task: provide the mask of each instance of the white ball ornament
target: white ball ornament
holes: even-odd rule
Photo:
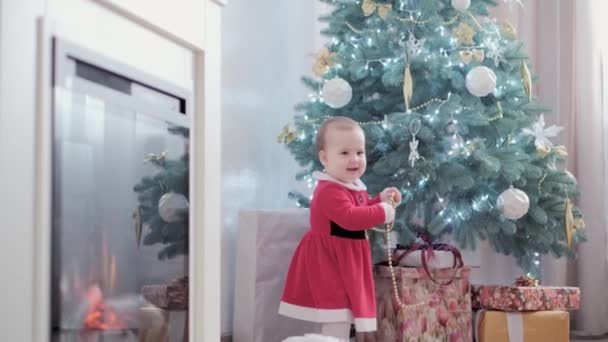
[[[451,0],[452,7],[457,10],[460,11],[464,11],[468,9],[470,5],[471,0]]]
[[[529,198],[525,192],[519,189],[511,187],[498,196],[497,201],[497,206],[501,211],[503,216],[507,218],[507,219],[516,220],[524,216],[528,211],[530,205]]]
[[[333,108],[340,108],[344,106],[349,103],[352,98],[352,88],[348,82],[341,78],[337,77],[328,81],[323,85],[322,92],[322,97],[325,103],[329,106]]]
[[[477,66],[472,69],[467,73],[466,80],[466,86],[469,92],[474,95],[480,97],[486,96],[494,91],[496,87],[496,76],[494,72],[489,68],[484,66]]]
[[[158,206],[159,214],[164,221],[169,223],[173,222],[177,222],[183,219],[187,214],[189,206],[188,199],[182,194],[170,192],[163,195],[159,200]]]

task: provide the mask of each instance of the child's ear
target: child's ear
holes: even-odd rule
[[[325,166],[326,166],[327,162],[327,155],[325,151],[324,150],[320,150],[322,151],[319,151],[319,159],[322,165]]]

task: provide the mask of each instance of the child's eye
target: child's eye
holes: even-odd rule
[[[341,155],[346,155],[349,153],[347,151],[343,151],[342,153],[341,151]]]
[[[364,155],[364,152],[362,151],[360,151],[356,153],[358,154],[356,155],[360,156]]]

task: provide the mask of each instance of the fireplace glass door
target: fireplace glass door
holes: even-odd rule
[[[53,106],[52,247],[51,311],[52,341],[187,341],[188,337],[189,165],[189,97],[187,92],[127,66],[90,52],[65,41],[54,40]]]

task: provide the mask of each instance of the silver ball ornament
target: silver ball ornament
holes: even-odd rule
[[[170,192],[165,194],[159,199],[158,208],[160,217],[166,222],[170,223],[175,222],[182,220],[186,216],[188,211],[189,205],[188,199],[182,194]]]
[[[324,102],[329,106],[336,109],[340,108],[348,104],[352,98],[352,88],[348,82],[341,78],[336,77],[324,83],[322,90],[322,97]]]
[[[470,5],[471,1],[469,0],[451,0],[452,7],[457,10],[460,11],[464,11],[468,9]]]
[[[489,68],[484,66],[477,66],[472,69],[467,73],[465,82],[467,90],[472,94],[476,96],[481,97],[485,96],[491,93],[495,90],[497,81],[495,73]]]
[[[511,187],[499,195],[496,205],[502,213],[502,215],[508,219],[516,220],[524,216],[528,212],[530,205],[529,198],[525,192],[517,188]]]

